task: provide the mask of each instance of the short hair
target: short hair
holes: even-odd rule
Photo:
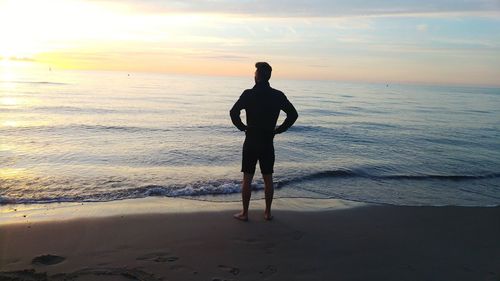
[[[255,65],[258,75],[259,78],[265,81],[268,81],[271,77],[272,67],[266,62],[257,62]]]

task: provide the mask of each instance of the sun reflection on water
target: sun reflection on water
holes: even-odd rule
[[[24,168],[0,168],[0,179],[10,179],[19,178],[24,174],[25,170]]]
[[[14,62],[6,58],[3,58],[0,62],[0,81],[5,81],[7,82],[15,80],[16,77],[14,69],[15,67]]]
[[[8,120],[2,122],[2,126],[7,127],[17,127],[17,125],[18,125],[16,121]]]
[[[0,99],[0,104],[6,106],[15,106],[19,104],[20,102],[18,98],[12,97],[3,97],[1,98]]]

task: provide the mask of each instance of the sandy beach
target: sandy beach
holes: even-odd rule
[[[318,211],[302,211],[276,210],[274,221],[265,221],[257,203],[252,211],[249,222],[239,222],[230,216],[237,210],[233,204],[225,208],[209,210],[205,212],[130,213],[63,219],[3,222],[0,229],[0,280],[496,280],[500,280],[500,208],[430,207],[404,207],[369,205]]]

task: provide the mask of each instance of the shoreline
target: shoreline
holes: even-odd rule
[[[0,226],[0,280],[169,280],[385,280],[500,280],[500,207],[409,207],[365,205],[357,208],[341,208],[319,211],[293,211],[276,209],[274,221],[265,221],[258,207],[252,209],[249,222],[242,222],[232,219],[233,209],[210,211],[128,214],[34,222],[29,224],[14,223]]]
[[[0,206],[0,226],[5,225],[21,223],[31,223],[53,221],[71,220],[75,219],[109,217],[124,215],[189,213],[226,211],[231,210],[235,212],[241,209],[241,202],[217,202],[182,198],[160,197],[141,198],[120,200],[102,202],[60,202],[36,204],[12,204]],[[338,210],[372,205],[376,205],[339,199],[284,198],[277,198],[273,200],[273,210],[296,211],[312,212],[317,211]],[[250,204],[250,212],[263,212],[265,204],[263,199],[253,199]]]
[[[123,199],[110,201],[63,202],[6,204],[0,206],[0,226],[22,223],[28,224],[42,222],[75,220],[76,219],[101,218],[125,215],[166,214],[176,214],[226,211],[230,210],[234,212],[241,210],[241,201],[216,201],[177,197],[146,197],[142,198]],[[289,197],[273,199],[273,211],[312,212],[321,212],[366,207],[422,208],[468,208],[472,209],[479,208],[500,208],[499,205],[478,206],[436,205],[396,205],[384,203],[354,201],[345,199]],[[262,213],[265,207],[265,202],[263,198],[251,199],[249,211],[253,213]]]

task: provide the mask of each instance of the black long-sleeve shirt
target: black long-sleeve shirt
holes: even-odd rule
[[[298,117],[297,111],[287,98],[281,91],[271,88],[268,82],[259,82],[251,89],[245,90],[230,111],[231,120],[236,127],[242,131],[260,131],[273,132],[277,134],[284,132],[294,124]],[[281,109],[287,114],[285,121],[277,128],[275,128],[279,115]],[[246,117],[247,125],[243,124],[239,114],[242,109],[246,109]]]

